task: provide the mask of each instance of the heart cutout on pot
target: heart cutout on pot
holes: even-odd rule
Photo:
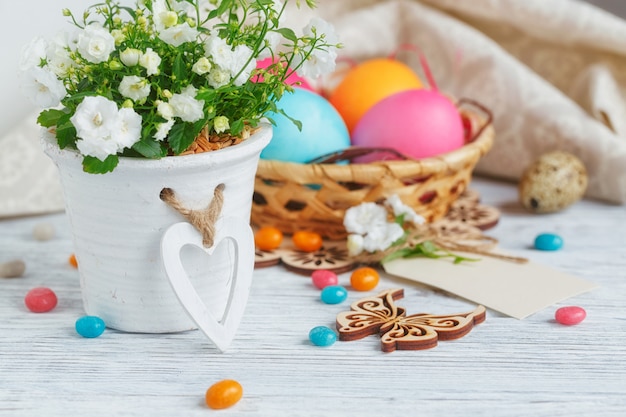
[[[169,227],[165,232],[161,240],[161,258],[165,272],[176,295],[183,307],[202,332],[209,338],[222,353],[230,346],[242,318],[248,298],[251,285],[254,262],[254,244],[252,230],[248,224],[233,218],[219,219],[215,225],[214,246],[205,249],[202,244],[202,236],[198,230],[190,224],[185,222],[177,223]],[[213,255],[216,249],[226,240],[230,240],[233,250],[229,257],[228,262],[232,264],[229,272],[232,278],[225,309],[220,319],[210,309],[200,295],[186,271],[181,258],[181,250],[187,245],[191,245],[201,249],[209,256]],[[219,251],[219,253],[231,253],[228,251]]]

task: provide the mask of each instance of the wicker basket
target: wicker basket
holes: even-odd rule
[[[445,216],[451,205],[466,188],[470,181],[473,169],[481,157],[489,151],[494,139],[491,112],[475,101],[463,99],[456,104],[470,128],[470,139],[462,148],[439,156],[417,160],[413,159],[378,161],[366,163],[335,164],[336,160],[349,159],[361,153],[362,149],[352,148],[338,157],[328,158],[322,163],[299,164],[272,160],[261,160],[256,175],[251,221],[256,226],[275,226],[288,235],[300,230],[314,230],[329,239],[342,239],[346,237],[343,220],[346,209],[364,202],[379,202],[394,194],[398,195],[402,201],[431,222]]]

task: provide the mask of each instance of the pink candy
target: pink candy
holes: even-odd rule
[[[568,306],[566,307],[562,307],[557,310],[555,314],[555,320],[559,323],[565,325],[575,325],[583,321],[586,317],[586,312],[583,308],[575,306]]]
[[[38,313],[42,313],[50,311],[56,307],[57,303],[57,296],[51,289],[43,287],[32,288],[26,295],[25,298],[25,303],[27,308],[32,312]]]
[[[328,286],[333,285],[337,285],[338,281],[338,277],[334,272],[327,270],[315,270],[311,275],[313,283],[317,288],[321,290]]]

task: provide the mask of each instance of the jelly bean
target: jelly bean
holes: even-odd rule
[[[44,287],[38,287],[30,290],[26,295],[24,300],[27,308],[32,312],[38,313],[42,313],[50,311],[56,307],[58,300],[56,295],[51,289]]]
[[[321,292],[321,299],[323,303],[330,304],[338,304],[342,302],[346,299],[348,294],[346,289],[342,286],[338,285],[332,285],[324,287]]]
[[[335,343],[337,339],[337,335],[333,330],[326,326],[317,326],[310,330],[309,335],[309,339],[313,344],[317,346],[324,347],[330,346]]]
[[[85,316],[78,318],[75,324],[75,328],[78,334],[86,338],[95,338],[101,335],[104,331],[106,327],[104,321],[100,318],[96,316]]]
[[[278,248],[281,244],[283,239],[283,234],[278,228],[270,226],[266,226],[261,228],[255,233],[254,238],[255,244],[258,249],[265,251],[271,251]]]
[[[237,403],[242,397],[243,393],[243,389],[240,383],[234,380],[226,379],[213,384],[206,392],[205,399],[207,406],[213,409],[222,409],[230,407]]]
[[[297,249],[306,252],[315,252],[319,250],[323,245],[323,241],[322,236],[318,233],[310,231],[296,231],[292,236],[292,240]]]
[[[39,241],[45,241],[49,240],[53,238],[55,234],[55,230],[53,225],[49,223],[40,223],[35,225],[32,232],[35,239]]]
[[[12,260],[4,263],[0,263],[0,277],[7,278],[15,278],[20,277],[24,274],[26,267],[25,262],[21,260],[17,259],[16,260]]]
[[[327,286],[332,285],[337,285],[338,281],[338,276],[333,272],[329,270],[325,270],[317,270],[313,271],[311,275],[312,281],[315,287],[321,290]]]
[[[69,258],[68,259],[69,264],[75,268],[78,268],[78,265],[77,260],[75,254],[71,254]]]
[[[560,249],[563,245],[563,239],[559,236],[555,234],[549,233],[545,233],[538,235],[535,239],[534,243],[534,247],[539,250],[546,251],[555,251]]]
[[[374,269],[369,267],[361,267],[353,271],[350,278],[351,285],[355,290],[360,291],[368,291],[374,289],[378,285],[379,281],[379,276],[378,272]]]
[[[574,325],[578,324],[583,321],[586,317],[586,312],[583,308],[575,306],[566,306],[558,309],[555,313],[555,320],[559,323],[565,325]]]

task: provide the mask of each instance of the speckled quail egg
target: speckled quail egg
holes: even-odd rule
[[[576,156],[564,151],[555,151],[545,154],[540,157],[526,169],[521,178],[518,189],[520,202],[527,209],[536,213],[549,213],[561,210],[581,199],[587,189],[588,178],[585,166]]]

